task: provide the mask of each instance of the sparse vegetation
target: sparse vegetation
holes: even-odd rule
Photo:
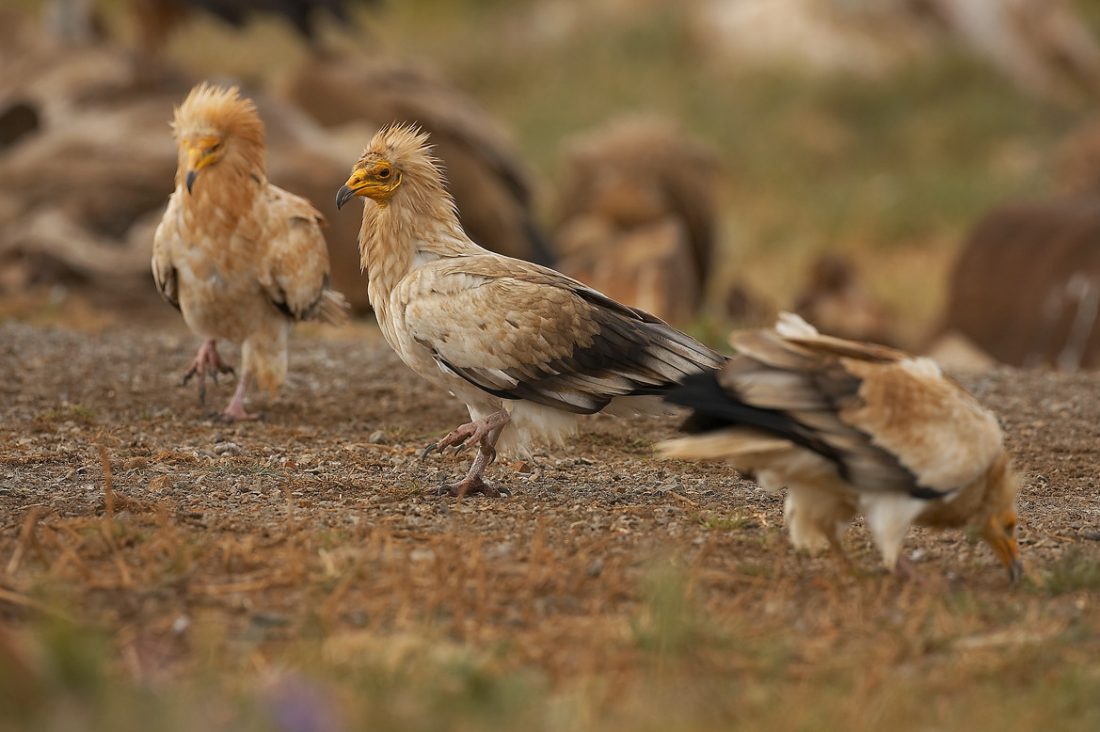
[[[312,369],[321,383],[333,383],[353,369],[392,375],[383,401],[368,377],[310,396],[292,383],[263,422],[228,427],[203,419],[191,390],[173,388],[174,365],[189,354],[173,335],[116,328],[96,337],[10,325],[0,332],[32,365],[14,372],[20,397],[0,409],[0,730],[137,730],[154,718],[163,730],[548,730],[904,729],[1039,728],[1091,729],[1100,714],[1100,623],[1091,607],[1099,600],[1097,543],[1069,536],[1068,516],[1085,516],[1096,499],[1091,457],[1100,411],[1091,377],[1011,372],[983,378],[977,391],[1001,410],[1023,473],[1059,476],[1027,485],[1022,510],[1025,560],[1048,585],[1012,589],[986,550],[961,534],[915,534],[907,548],[921,551],[920,582],[907,584],[879,571],[867,536],[858,526],[844,539],[857,571],[790,551],[782,525],[780,500],[757,491],[722,466],[659,462],[632,447],[672,431],[672,421],[595,418],[567,448],[494,470],[515,495],[501,501],[440,499],[426,493],[463,466],[462,456],[418,459],[424,442],[461,414],[455,405],[424,391],[368,329],[328,339],[301,335],[292,369]],[[149,359],[119,360],[113,378],[136,387],[112,393],[97,379],[71,386],[67,399],[95,413],[95,423],[68,419],[25,428],[54,407],[63,375],[47,368],[63,354],[78,371],[139,344]],[[1074,413],[1060,412],[1057,434],[1041,425],[1067,392],[1076,395]],[[368,426],[402,424],[381,444],[368,443]],[[153,401],[164,412],[154,421],[133,419]],[[215,453],[215,445],[237,443],[240,454]],[[112,469],[108,484],[99,445]],[[356,424],[343,418],[354,403]]]
[[[1043,582],[1040,587],[1055,595],[1071,592],[1100,590],[1100,558],[1085,553],[1079,550],[1073,550],[1068,552],[1057,561],[1049,567]]]
[[[735,531],[758,528],[760,523],[757,517],[743,514],[721,515],[702,513],[698,517],[698,521],[702,526],[711,531]]]

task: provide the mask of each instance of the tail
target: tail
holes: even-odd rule
[[[670,403],[689,408],[692,412],[679,429],[688,436],[665,440],[656,446],[658,455],[665,459],[728,460],[745,463],[756,456],[788,451],[797,440],[791,433],[793,425],[783,414],[755,408],[741,402],[722,387],[717,370],[687,376],[665,396],[665,400]]]
[[[331,289],[325,289],[322,294],[321,298],[317,304],[311,319],[317,320],[332,325],[341,325],[347,322],[349,318],[350,306],[341,293]]]
[[[819,437],[814,431],[783,410],[757,407],[744,402],[736,392],[724,387],[720,381],[720,372],[708,371],[686,377],[664,397],[668,402],[691,409],[692,413],[681,426],[681,431],[690,435],[704,435],[736,428],[740,438],[733,442],[744,442],[743,436],[746,432],[753,437],[752,449],[740,446],[736,449],[730,447],[729,452],[758,452],[764,444],[755,442],[762,436],[769,438],[765,446],[774,450],[780,443],[797,445],[839,463],[836,449]]]
[[[687,437],[674,438],[662,441],[656,445],[658,456],[664,459],[699,460],[733,460],[789,451],[793,448],[790,442],[750,431],[731,428],[723,430]]]

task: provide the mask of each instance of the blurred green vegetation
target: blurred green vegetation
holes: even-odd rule
[[[536,670],[517,665],[509,644],[478,647],[457,642],[428,626],[406,634],[358,630],[299,635],[297,640],[271,645],[260,631],[248,637],[231,638],[213,614],[180,631],[192,647],[185,674],[168,675],[133,652],[115,656],[110,634],[48,617],[0,640],[0,730],[126,732],[130,730],[330,732],[357,729],[412,732],[655,730],[807,729],[1084,730],[1100,726],[1100,674],[1093,654],[1097,628],[1085,615],[1053,632],[1014,603],[962,589],[937,594],[872,592],[840,602],[854,614],[866,612],[866,601],[895,607],[896,620],[869,616],[861,633],[839,644],[828,630],[820,637],[767,621],[767,603],[788,603],[790,588],[779,587],[765,605],[714,618],[695,595],[690,569],[665,559],[652,565],[642,578],[639,605],[627,636],[593,640],[626,660],[616,672],[553,683]],[[990,620],[1003,629],[988,631]]]

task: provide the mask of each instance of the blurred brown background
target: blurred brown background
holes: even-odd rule
[[[336,283],[363,314],[368,310],[355,245],[359,217],[335,212],[333,193],[374,129],[394,120],[417,120],[432,132],[469,233],[491,249],[554,265],[718,343],[729,327],[766,322],[777,310],[796,308],[826,331],[926,350],[950,330],[965,335],[963,350],[1019,365],[1050,365],[1070,371],[1100,362],[1100,328],[1095,328],[1100,282],[1094,251],[1100,212],[1092,211],[1100,164],[1100,126],[1092,117],[1100,83],[1100,5],[1079,0],[810,0],[570,1],[368,2],[353,0],[19,0],[3,8],[0,96],[0,314],[108,318],[120,303],[154,301],[146,267],[153,228],[173,183],[174,152],[167,121],[189,86],[200,79],[239,83],[256,99],[267,124],[271,181],[309,197],[326,215]],[[1002,202],[1029,200],[998,213]]]

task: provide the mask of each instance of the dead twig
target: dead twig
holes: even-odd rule
[[[28,512],[24,519],[16,545],[6,567],[6,573],[7,577],[13,577],[18,570],[29,546],[34,540],[34,532],[36,524],[45,511],[39,506],[34,506]]]
[[[105,446],[101,442],[97,444],[97,450],[99,455],[104,478],[104,497],[106,518],[108,523],[113,523],[114,513],[113,475],[109,455]]]
[[[104,479],[104,494],[105,516],[100,528],[104,539],[112,553],[114,562],[119,573],[121,587],[133,587],[133,581],[132,576],[115,539],[114,509],[115,505],[115,500],[113,488],[113,476],[109,454],[103,442],[97,442],[97,450],[100,458]]]
[[[0,587],[0,602],[5,602],[17,606],[37,611],[50,616],[68,621],[72,620],[68,615],[39,601],[17,592]]]

